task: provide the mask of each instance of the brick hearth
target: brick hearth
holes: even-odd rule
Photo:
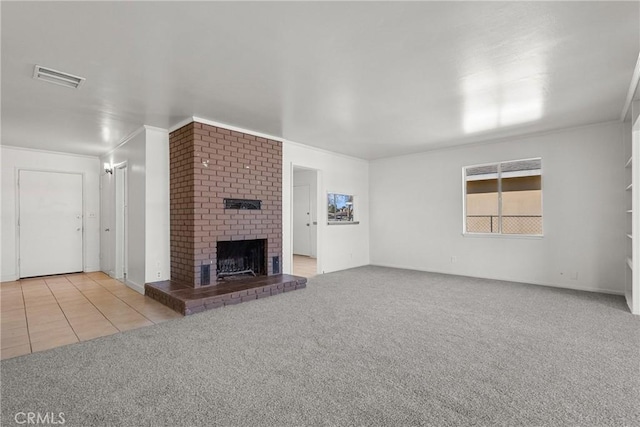
[[[289,275],[275,275],[273,276],[262,276],[225,282],[216,286],[211,286],[195,288],[170,281],[152,283],[145,286],[145,294],[184,315],[188,315],[211,309],[262,298],[294,290],[305,288],[308,279]]]

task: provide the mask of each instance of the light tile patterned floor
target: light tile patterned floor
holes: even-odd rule
[[[317,259],[309,257],[300,255],[293,255],[293,274],[299,276],[309,278],[317,275]]]
[[[0,357],[4,359],[108,335],[119,332],[150,325],[183,316],[169,308],[134,291],[119,281],[112,279],[102,272],[53,276],[0,283]]]

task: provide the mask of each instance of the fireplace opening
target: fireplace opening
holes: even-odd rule
[[[217,280],[230,279],[249,275],[258,276],[267,274],[266,261],[266,239],[258,239],[254,240],[226,241],[217,241],[217,267],[216,276]]]

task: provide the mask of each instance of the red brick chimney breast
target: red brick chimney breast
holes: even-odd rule
[[[195,287],[202,286],[202,265],[210,265],[211,284],[216,284],[216,246],[218,241],[266,239],[267,269],[269,275],[273,275],[273,260],[276,256],[280,265],[282,256],[282,142],[196,122],[192,122],[170,133],[170,230],[171,280]],[[261,210],[224,209],[224,198],[233,199],[262,200]]]

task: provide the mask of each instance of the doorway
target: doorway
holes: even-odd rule
[[[128,268],[128,171],[126,162],[112,167],[101,176],[101,270],[113,278],[126,280]]]
[[[19,254],[18,265],[20,278],[69,273],[83,271],[83,175],[75,173],[54,172],[27,170],[19,170],[18,182],[19,212],[18,216]]]
[[[294,166],[293,171],[292,211],[293,263],[293,274],[305,277],[310,277],[317,274],[317,260],[318,198],[318,171]]]

